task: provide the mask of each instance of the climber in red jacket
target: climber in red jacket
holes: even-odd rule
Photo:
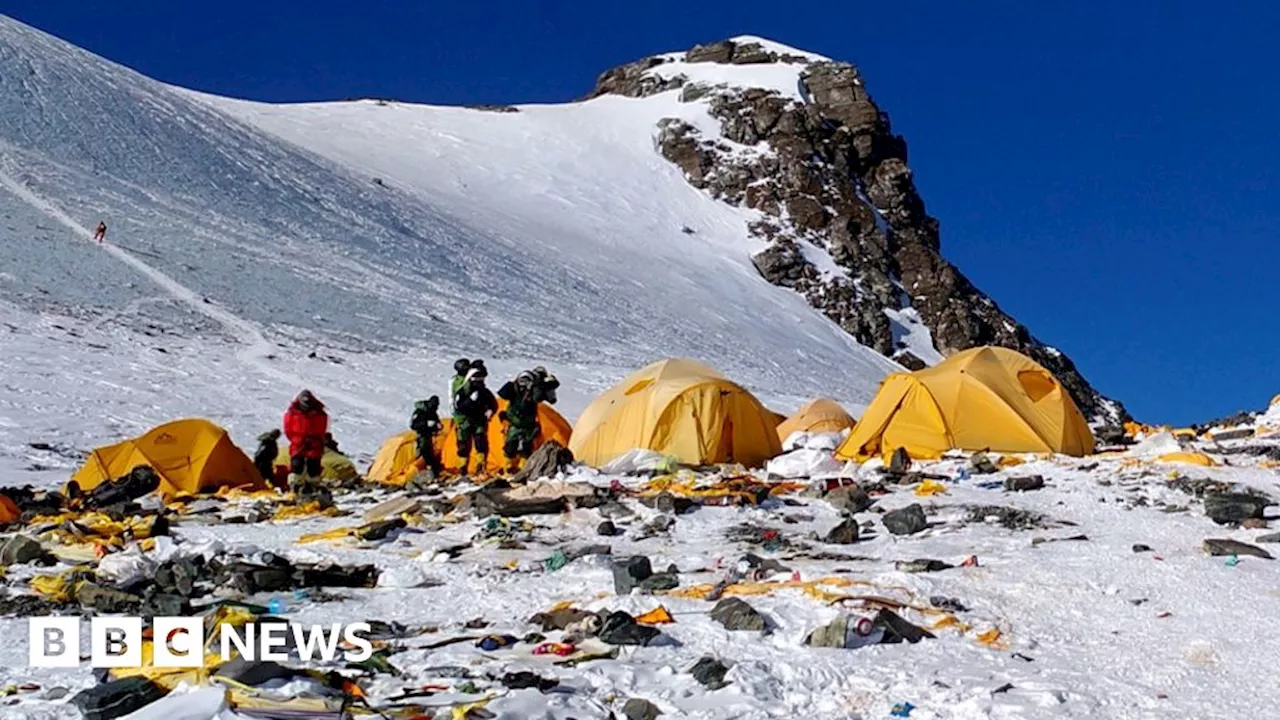
[[[290,443],[290,451],[291,461],[289,482],[290,488],[294,489],[304,476],[310,480],[318,479],[322,470],[321,460],[325,450],[325,437],[328,430],[328,417],[323,404],[308,390],[303,390],[290,405],[284,416],[284,432]]]

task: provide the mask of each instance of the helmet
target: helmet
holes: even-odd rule
[[[309,408],[317,404],[317,400],[311,391],[305,389],[299,393],[297,400],[300,407]]]
[[[476,359],[471,362],[470,367],[473,369],[478,369],[485,372],[485,362],[481,359]]]
[[[533,369],[533,373],[536,377],[545,378],[548,374],[548,372],[544,366],[538,366]]]
[[[516,378],[516,384],[524,386],[532,385],[536,379],[534,372],[522,371]]]
[[[461,358],[456,360],[453,366],[455,373],[461,375],[466,373],[471,366],[471,361],[465,358]]]

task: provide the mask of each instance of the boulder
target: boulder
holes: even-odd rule
[[[1266,507],[1271,504],[1269,500],[1250,494],[1230,492],[1226,493],[1205,494],[1204,503],[1206,515],[1217,524],[1224,525],[1237,525],[1247,519],[1263,519]]]
[[[1025,492],[1043,489],[1045,486],[1045,482],[1042,476],[1038,475],[1021,477],[1011,477],[1006,479],[1004,483],[1004,489],[1013,492]]]
[[[646,646],[653,642],[662,633],[656,628],[640,624],[635,621],[634,617],[625,612],[615,611],[606,618],[598,635],[599,640],[610,645],[623,645]]]
[[[31,563],[42,559],[48,556],[47,552],[39,542],[32,538],[19,534],[8,539],[0,548],[0,565],[6,566]]]
[[[609,537],[620,534],[616,526],[612,521],[607,520],[600,523],[597,527],[596,531],[598,535]]]
[[[916,559],[909,561],[899,561],[895,563],[895,568],[900,571],[914,573],[923,573],[936,572],[952,568],[956,566],[934,559]]]
[[[638,698],[631,698],[623,705],[622,712],[626,720],[655,720],[661,713],[658,707],[652,703],[646,700]]]
[[[724,663],[710,656],[703,656],[689,671],[699,683],[711,690],[721,689],[729,684],[723,681],[729,669]]]
[[[515,485],[542,478],[554,478],[575,461],[573,453],[555,440],[548,440],[541,445],[524,464],[523,468],[512,477],[510,482]]]
[[[1209,556],[1251,556],[1270,560],[1275,559],[1268,551],[1253,545],[1231,539],[1206,539],[1203,543],[1203,549]]]
[[[859,539],[859,526],[857,521],[851,518],[847,518],[829,532],[823,540],[828,543],[846,545],[856,543]]]
[[[894,535],[911,535],[922,531],[928,527],[928,521],[923,508],[917,503],[900,509],[887,512],[881,519],[887,530]]]
[[[648,558],[643,556],[633,556],[615,561],[612,570],[616,594],[624,596],[629,594],[633,588],[639,587],[642,582],[653,575],[652,567]]]
[[[731,631],[764,631],[769,627],[765,618],[745,601],[735,597],[728,597],[719,601],[710,613],[710,617]]]
[[[858,513],[867,510],[874,502],[863,488],[857,486],[841,486],[826,493],[823,498],[836,509],[846,513]]]

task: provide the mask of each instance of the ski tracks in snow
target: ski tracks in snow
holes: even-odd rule
[[[213,303],[123,248],[115,245],[93,242],[93,233],[64,212],[0,169],[0,185],[24,201],[76,233],[87,241],[143,275],[167,294],[197,312],[219,323],[242,347],[236,354],[237,359],[263,374],[283,383],[303,387],[309,384],[301,377],[275,367],[269,362],[274,347],[256,325]],[[313,386],[324,396],[388,419],[402,420],[402,413],[331,387]]]

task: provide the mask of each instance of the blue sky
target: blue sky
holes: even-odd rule
[[[941,220],[943,253],[1043,340],[1067,350],[1093,383],[1147,421],[1186,423],[1265,404],[1280,388],[1280,102],[1275,75],[1280,65],[1280,4],[1255,2],[1195,3],[856,2],[791,5],[779,2],[471,2],[179,2],[7,0],[3,12],[164,81],[215,93],[271,101],[380,97],[440,104],[566,101],[584,95],[599,72],[624,61],[738,34],[757,34],[860,65],[874,97],[909,143],[910,161],[929,211]]]

